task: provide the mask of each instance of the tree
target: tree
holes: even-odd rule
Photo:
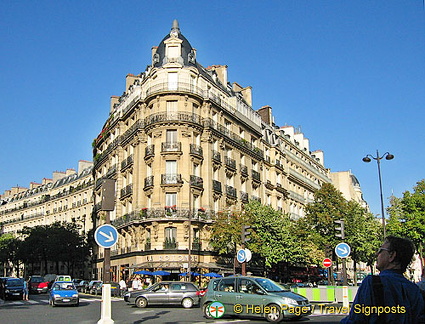
[[[19,267],[22,260],[20,255],[20,251],[22,243],[23,242],[10,233],[0,235],[0,260],[2,264],[10,262],[13,268],[15,268],[16,273],[19,273]]]
[[[394,235],[408,237],[414,242],[421,259],[421,266],[424,266],[425,215],[425,178],[424,180],[419,181],[413,189],[413,193],[405,191],[402,198],[393,197],[390,201],[391,206],[388,209],[390,216],[387,227],[389,234]]]

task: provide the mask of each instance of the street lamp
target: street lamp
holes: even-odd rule
[[[384,239],[386,236],[386,227],[384,209],[383,194],[382,185],[381,172],[380,165],[380,161],[384,158],[387,160],[392,160],[395,156],[387,152],[380,156],[378,150],[376,152],[376,157],[373,156],[369,154],[366,155],[362,160],[367,163],[371,162],[371,158],[377,161],[380,192],[381,210],[381,214],[383,227],[383,231]]]

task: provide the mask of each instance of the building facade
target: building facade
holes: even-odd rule
[[[1,234],[12,233],[19,237],[19,232],[25,227],[34,227],[40,225],[49,225],[55,222],[76,222],[80,224],[80,233],[86,233],[93,228],[92,218],[91,216],[93,208],[93,178],[92,174],[93,162],[80,160],[78,166],[78,170],[69,169],[64,172],[54,172],[52,178],[44,178],[41,183],[30,183],[29,188],[17,187],[12,188],[4,192],[0,197],[0,212]],[[38,274],[52,273],[56,269],[52,263],[48,265],[48,269],[44,269],[42,262],[32,269],[33,273]],[[6,263],[4,271],[8,275],[12,275],[11,270]],[[62,266],[63,272],[68,271]]]
[[[171,30],[152,52],[152,62],[141,75],[127,75],[125,93],[119,97],[112,97],[109,117],[94,144],[94,206],[93,221],[96,227],[109,218],[119,231],[118,243],[111,249],[111,270],[113,278],[118,278],[130,269],[166,270],[176,275],[190,267],[199,271],[232,271],[233,259],[217,258],[209,244],[209,230],[217,212],[240,211],[242,205],[252,199],[289,213],[295,219],[302,217],[305,204],[312,201],[314,192],[325,182],[330,182],[329,171],[324,166],[323,151],[310,152],[308,139],[292,127],[279,127],[274,124],[271,107],[265,106],[256,111],[252,107],[252,89],[227,81],[227,65],[216,65],[205,68],[198,63],[196,51],[182,34],[175,20]],[[115,209],[111,212],[101,211],[102,185],[104,178],[115,179],[116,189]],[[99,247],[96,275],[102,278],[103,250]]]

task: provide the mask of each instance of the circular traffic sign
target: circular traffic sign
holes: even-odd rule
[[[109,248],[116,244],[118,239],[118,234],[117,229],[113,226],[109,224],[105,224],[101,226],[100,226],[96,229],[95,234],[94,233],[96,243],[100,246],[104,248]]]
[[[240,249],[237,253],[237,258],[238,262],[242,263],[246,261],[247,257],[246,252],[244,249]]]
[[[346,243],[339,243],[335,248],[335,252],[338,257],[341,258],[346,258],[350,255],[351,251],[351,250],[350,246]]]
[[[245,262],[249,262],[252,258],[252,254],[251,250],[250,250],[246,248],[244,249],[246,257]]]
[[[332,264],[332,260],[328,258],[325,258],[322,263],[324,267],[329,268]]]

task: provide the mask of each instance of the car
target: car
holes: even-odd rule
[[[198,287],[194,284],[189,282],[171,281],[164,281],[155,284],[145,290],[141,290],[128,292],[124,295],[124,299],[127,303],[135,305],[140,308],[144,308],[150,305],[181,305],[185,308],[190,308],[199,304],[199,299],[200,299]]]
[[[48,291],[48,287],[49,281],[48,281],[42,276],[36,275],[34,275],[29,277],[29,292],[32,293],[45,293]]]
[[[49,292],[49,304],[53,307],[59,305],[70,305],[79,306],[79,295],[74,284],[69,281],[55,281],[52,286]]]
[[[70,275],[57,275],[55,279],[55,283],[57,281],[61,281],[72,282],[72,279]]]
[[[96,295],[102,295],[102,290],[103,282],[98,282],[93,285],[93,286],[90,293]],[[120,287],[118,283],[114,282],[110,282],[111,288],[111,296],[115,296],[116,297],[120,296]]]
[[[2,280],[2,289],[1,294],[3,299],[6,300],[10,298],[16,298],[23,299],[24,283],[23,279],[7,277]]]
[[[76,284],[75,285],[78,291],[80,292],[84,292],[84,289],[88,286],[89,282],[90,281],[84,280],[82,280]]]
[[[262,317],[271,322],[279,322],[284,319],[298,319],[311,314],[313,308],[308,299],[291,291],[268,278],[249,276],[231,276],[221,278],[211,279],[208,285],[206,293],[201,298],[201,304],[203,313],[206,318],[211,319],[216,317],[212,310],[218,310],[217,306],[223,305],[224,315],[255,317]]]
[[[97,283],[101,282],[103,281],[97,280],[93,280],[89,282],[84,288],[84,293],[91,293],[91,291],[93,287],[93,285]]]

